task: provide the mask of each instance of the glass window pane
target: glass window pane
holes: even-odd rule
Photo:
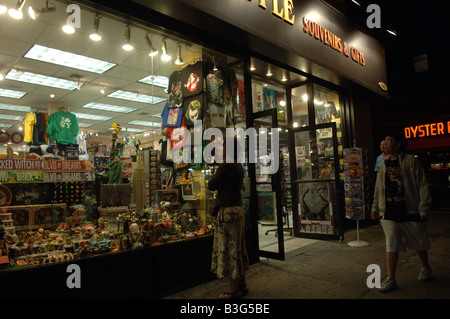
[[[303,127],[309,125],[308,114],[308,109],[307,105],[308,97],[306,90],[306,85],[292,89],[292,109],[293,127]]]

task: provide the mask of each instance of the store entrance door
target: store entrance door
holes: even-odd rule
[[[323,239],[327,237],[337,238],[341,234],[342,228],[342,215],[338,204],[340,196],[339,173],[340,172],[335,123],[327,123],[308,127],[294,129],[294,149],[296,173],[294,187],[297,205],[294,206],[297,212],[294,217],[296,236],[303,237],[318,238]]]
[[[283,228],[283,217],[281,191],[281,184],[279,168],[279,135],[277,115],[276,109],[270,109],[254,113],[253,122],[257,137],[257,142],[258,148],[250,151],[254,151],[257,160],[255,165],[256,187],[259,244],[259,256],[276,259],[284,260],[285,256]],[[276,236],[266,236],[271,232],[275,233]]]

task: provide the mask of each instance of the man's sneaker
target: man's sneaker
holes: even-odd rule
[[[418,277],[418,280],[422,281],[426,281],[430,280],[432,271],[431,268],[422,266],[421,269],[420,273]]]
[[[397,287],[396,281],[389,277],[387,277],[383,283],[382,282],[381,287],[379,291],[383,293],[388,292],[389,292],[396,289]]]

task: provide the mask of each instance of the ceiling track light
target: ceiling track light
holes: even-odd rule
[[[167,47],[166,40],[164,37],[162,40],[162,53],[161,60],[165,61],[169,61],[171,58],[171,56],[167,54]]]
[[[2,3],[0,3],[0,14],[2,14],[6,12],[7,12],[7,7]]]
[[[215,58],[209,54],[204,52],[202,54],[206,55],[212,59],[213,63],[213,71],[217,71],[218,70],[216,66]]]
[[[18,0],[17,6],[16,10],[12,8],[8,10],[9,15],[13,18],[19,20],[23,18],[23,14],[22,10],[26,2],[26,0]]]
[[[49,1],[48,0],[46,1],[46,5],[44,8],[38,9],[34,8],[31,6],[29,6],[28,11],[30,17],[34,20],[36,20],[38,16],[45,13],[52,12],[56,11],[56,6],[53,4],[52,3],[50,7],[49,5]]]
[[[101,16],[97,14],[95,16],[94,24],[94,28],[92,32],[89,36],[91,40],[96,41],[100,41],[102,38],[100,34],[98,33],[99,27],[99,23]]]
[[[175,60],[175,64],[179,65],[183,65],[184,63],[183,59],[182,61],[181,52],[181,45],[178,45],[177,48],[177,59]]]
[[[150,51],[148,55],[151,57],[152,57],[158,54],[158,51],[154,48],[150,39],[148,35],[149,34],[148,32],[145,36],[145,39]]]
[[[126,27],[125,34],[125,42],[122,46],[122,48],[126,51],[130,51],[134,49],[130,42],[131,36],[131,25],[127,25]]]
[[[75,27],[69,23],[68,23],[66,19],[66,24],[62,26],[62,29],[64,33],[69,34],[74,34],[75,32]],[[69,12],[68,15],[69,18],[72,13]]]

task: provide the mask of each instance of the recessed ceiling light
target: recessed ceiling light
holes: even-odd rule
[[[31,111],[31,107],[28,106],[14,105],[0,103],[0,109],[6,110],[19,111],[25,112],[29,112]]]
[[[112,94],[107,95],[107,97],[115,98],[128,100],[145,103],[157,104],[158,103],[166,100],[167,99],[163,98],[142,94],[138,94],[133,92],[118,90],[117,91],[110,93]]]
[[[115,66],[116,64],[111,63],[104,61],[76,54],[42,46],[36,44],[26,53],[24,57],[41,61],[55,64],[78,69],[95,73],[101,74]]]
[[[93,124],[86,123],[78,122],[78,126],[80,127],[84,127],[84,128],[92,126]]]
[[[0,114],[0,119],[16,121],[23,121],[24,117],[25,116],[17,116],[2,114]]]
[[[157,76],[151,75],[148,76],[138,81],[139,82],[157,86],[160,87],[167,88],[169,84],[169,78],[165,76],[155,75]]]
[[[93,120],[104,121],[112,119],[112,117],[96,115],[83,113],[73,113],[77,118]]]
[[[125,113],[129,113],[134,111],[138,109],[119,106],[91,102],[83,106],[85,108],[97,109],[107,111],[118,112]]]
[[[19,99],[23,97],[27,92],[18,91],[6,89],[0,89],[0,96],[3,97]]]
[[[144,129],[132,128],[122,128],[122,132],[135,132],[137,133],[145,131]],[[111,131],[115,129],[114,128],[110,128],[107,130]]]
[[[62,89],[71,90],[77,89],[78,85],[78,82],[56,78],[28,72],[18,72],[13,69],[6,75],[6,79],[41,85],[53,87]]]
[[[397,31],[395,30],[391,30],[390,29],[386,30],[388,33],[394,36],[397,36]]]
[[[161,124],[161,123],[145,121],[135,120],[127,123],[129,124],[145,126],[151,126],[153,127],[162,125]]]

